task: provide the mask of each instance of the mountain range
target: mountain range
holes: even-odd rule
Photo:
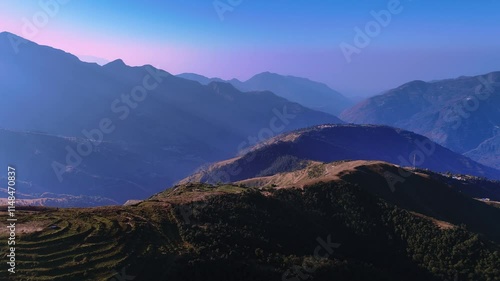
[[[353,105],[353,101],[322,83],[309,80],[309,79],[287,75],[287,76],[269,72],[263,72],[252,77],[244,82],[237,79],[233,79],[225,81],[219,78],[208,78],[204,76],[192,73],[183,73],[176,76],[193,80],[205,85],[211,82],[226,82],[231,84],[238,89],[242,91],[271,91],[277,95],[298,103],[315,110],[321,111],[335,115],[339,115],[343,110]]]
[[[80,280],[245,280],[442,281],[456,280],[487,281],[500,280],[500,205],[499,123],[500,119],[499,88],[500,73],[430,82],[414,81],[348,108],[353,102],[325,85],[307,79],[264,72],[244,82],[235,79],[227,81],[194,74],[173,75],[150,65],[131,67],[119,59],[103,65],[81,62],[75,55],[0,32],[0,85],[4,105],[0,113],[0,167],[15,167],[15,192],[0,185],[0,191],[16,197],[15,210],[2,206],[0,216],[17,220],[0,220],[0,239],[9,243],[12,263],[14,251],[16,275],[0,270],[0,280],[53,281]],[[6,172],[0,175],[2,184],[14,181]],[[13,205],[6,195],[0,205]],[[336,117],[339,112],[349,124]]]
[[[128,199],[143,199],[191,173],[201,164],[226,158],[255,143],[283,132],[324,123],[342,123],[337,117],[310,109],[266,91],[241,92],[227,82],[213,82],[207,85],[177,77],[149,65],[138,67],[126,66],[122,60],[116,60],[103,66],[82,62],[75,56],[53,48],[36,44],[4,31],[0,36],[0,87],[3,91],[4,110],[0,111],[0,127],[3,127],[0,152],[3,161],[10,161],[19,168],[20,181],[30,183],[32,191],[43,187],[45,192],[108,197],[123,203]],[[14,48],[11,42],[23,42]]]
[[[228,163],[237,163],[243,172],[225,171],[217,179],[228,182],[301,168],[307,161],[380,160],[395,164],[446,172],[498,179],[498,138],[495,134],[498,122],[498,73],[432,82],[414,81],[362,102],[343,112],[341,117],[349,122],[383,124],[406,129],[420,134],[382,126],[334,125],[345,123],[333,115],[318,110],[338,113],[350,104],[349,100],[325,85],[302,78],[280,75],[267,72],[259,74],[246,81],[213,79],[193,74],[173,75],[149,65],[134,67],[128,66],[120,59],[102,66],[81,61],[74,55],[26,40],[4,31],[0,36],[0,86],[4,91],[4,102],[7,106],[0,113],[1,165],[14,165],[21,171],[19,181],[27,198],[47,192],[84,198],[94,198],[99,202],[123,202],[133,199],[143,199],[188,176],[201,167],[217,170]],[[253,157],[259,160],[250,166],[243,162]],[[471,107],[473,101],[479,102],[477,108]],[[205,180],[199,172],[193,176]],[[295,102],[299,97],[304,105]],[[217,162],[237,156],[233,160]],[[327,110],[322,105],[335,107]]]
[[[210,183],[239,181],[249,178],[261,177],[303,168],[309,161],[324,162],[351,160],[379,160],[389,162],[404,167],[427,169],[444,173],[471,175],[500,180],[500,171],[478,163],[466,157],[441,146],[423,136],[407,131],[379,125],[321,125],[282,134],[267,141],[258,144],[241,156],[209,165],[181,182],[206,182]],[[404,175],[397,174],[398,178],[403,179]]]
[[[498,138],[500,131],[500,72],[493,72],[488,74],[471,77],[463,77],[429,82],[419,81],[413,81],[361,102],[341,114],[341,118],[346,121],[359,124],[382,124],[401,128],[421,134],[456,152],[464,154],[483,164],[498,168],[500,164],[500,149]]]

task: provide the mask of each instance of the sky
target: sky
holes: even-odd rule
[[[112,0],[105,1],[89,0],[51,0],[29,1],[0,1],[0,31],[8,31],[40,44],[51,46],[79,56],[83,60],[90,60],[102,63],[120,58],[130,65],[150,64],[174,74],[192,72],[211,77],[245,80],[258,73],[266,71],[309,78],[324,83],[348,96],[362,96],[373,95],[413,80],[432,80],[482,74],[500,70],[500,0],[471,1],[429,0],[273,0],[194,0],[144,1]]]

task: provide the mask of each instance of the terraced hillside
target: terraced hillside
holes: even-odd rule
[[[121,206],[81,209],[48,208],[40,207],[19,207],[17,211],[17,233],[19,237],[16,243],[17,274],[9,276],[9,280],[106,280],[114,278],[122,278],[124,274],[131,276],[138,274],[141,278],[154,277],[161,273],[161,268],[152,267],[147,263],[151,259],[168,261],[184,251],[186,246],[179,235],[176,216],[168,198],[160,202],[154,198],[162,198],[166,195],[162,193],[136,206],[121,207]],[[205,191],[215,194],[238,191],[239,188],[222,187]],[[177,194],[170,201],[179,203],[185,200],[191,200],[191,193]],[[7,229],[3,224],[0,234],[2,242],[8,236]],[[0,273],[0,280],[6,280],[6,270]],[[7,217],[6,211],[2,211],[0,217]],[[138,273],[137,268],[142,268]]]
[[[500,219],[500,210],[459,193],[448,185],[435,180],[430,175],[415,171],[392,191],[385,181],[377,180],[387,172],[397,172],[398,167],[385,163],[357,161],[314,165],[300,171],[225,185],[190,183],[173,187],[135,205],[82,209],[61,209],[37,207],[24,207],[17,210],[16,274],[8,276],[6,270],[0,271],[0,280],[255,280],[431,280],[500,280],[500,231],[494,224],[488,225],[479,218],[476,223],[469,220],[459,221],[463,214],[453,207],[458,205],[472,217],[487,217],[491,223]],[[0,220],[0,241],[6,241],[5,220]],[[435,205],[443,196],[448,197],[449,210]],[[417,196],[419,200],[409,200],[408,196]],[[330,164],[338,174],[327,168]]]
[[[168,229],[168,224],[164,224],[160,227],[153,221],[144,217],[142,213],[146,211],[146,206],[139,211],[132,207],[124,209],[119,207],[88,209],[56,209],[28,208],[18,210],[18,216],[21,220],[17,223],[19,237],[16,247],[17,273],[15,278],[8,280],[108,280],[132,263],[142,263],[137,257],[153,255],[160,257],[174,250],[179,243],[176,239],[175,230],[170,237],[158,235]]]

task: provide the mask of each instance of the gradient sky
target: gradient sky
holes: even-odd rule
[[[392,20],[359,54],[353,55],[350,64],[346,61],[339,46],[342,42],[353,44],[356,26],[362,28],[373,19],[370,12],[386,9],[390,0],[347,0],[343,1],[325,0],[244,0],[232,10],[224,13],[224,20],[220,19],[211,0],[128,1],[64,0],[55,14],[49,16],[47,24],[34,32],[27,28],[26,21],[34,22],[32,17],[44,10],[39,4],[56,0],[27,1],[0,1],[0,31],[8,31],[40,44],[53,46],[84,58],[94,57],[110,61],[120,57],[129,65],[151,64],[174,74],[192,72],[211,77],[247,79],[257,73],[267,71],[304,77],[323,82],[349,96],[372,95],[412,80],[430,80],[480,74],[500,70],[500,1],[401,0],[402,12],[392,16]],[[225,3],[239,0],[220,0]]]

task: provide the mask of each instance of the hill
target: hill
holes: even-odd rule
[[[281,133],[299,128],[329,122],[336,123],[343,122],[334,116],[309,109],[268,92],[242,92],[227,83],[215,82],[206,85],[180,78],[149,65],[134,67],[127,66],[122,60],[116,60],[103,66],[82,62],[75,56],[53,48],[36,44],[9,33],[0,33],[0,88],[4,94],[2,98],[6,108],[0,112],[0,127],[18,134],[2,132],[0,151],[1,160],[17,166],[21,172],[19,180],[44,188],[44,192],[55,192],[57,188],[75,191],[72,195],[106,196],[121,203],[128,199],[143,199],[191,173],[201,164],[224,159],[257,142]],[[83,145],[78,153],[83,159],[77,168],[69,160],[68,148],[77,151],[77,145]],[[74,173],[47,172],[55,160],[60,171],[80,169],[79,175],[73,177]],[[20,145],[18,156],[11,149],[15,143]],[[16,49],[12,47],[11,40],[23,42]],[[142,192],[142,187],[155,192],[149,193]],[[31,169],[36,164],[45,168]],[[44,155],[37,155],[38,151],[44,151]],[[64,139],[74,139],[70,143]],[[39,162],[30,162],[33,158]]]
[[[275,185],[263,186],[252,180],[245,182],[256,186],[232,185],[185,184],[159,193],[149,199],[130,206],[79,209],[24,208],[17,211],[20,219],[16,246],[17,272],[13,280],[108,280],[114,278],[141,280],[288,280],[304,278],[319,280],[473,280],[478,281],[495,280],[500,277],[500,228],[490,222],[500,219],[500,210],[461,194],[446,184],[410,170],[407,181],[401,182],[393,190],[384,179],[385,172],[397,172],[398,167],[384,162],[360,162],[319,164],[327,170],[336,165],[338,179],[320,172],[296,171],[309,175],[308,181],[297,180],[296,184],[279,186],[284,175],[274,175]],[[8,235],[6,227],[1,227],[0,237]],[[7,271],[1,271],[0,276],[5,279]]]
[[[346,160],[380,160],[403,166],[413,166],[414,159],[416,167],[441,172],[450,172],[456,174],[467,174],[494,179],[500,179],[500,171],[487,167],[459,154],[453,152],[435,143],[423,136],[410,132],[385,126],[367,125],[320,125],[283,134],[257,145],[242,155],[232,159],[219,162],[206,167],[180,182],[231,182],[251,178],[270,175],[281,172],[285,172],[303,168],[310,161],[328,162]]]
[[[384,94],[373,97],[359,103],[341,114],[341,118],[348,122],[363,124],[382,124],[401,128],[421,134],[458,153],[463,153],[484,164],[493,167],[499,167],[499,157],[490,157],[494,155],[499,155],[499,145],[492,145],[493,140],[498,137],[500,118],[500,72],[493,72],[488,74],[471,77],[464,77],[430,82],[414,81],[388,91]]]
[[[245,81],[240,81],[236,79],[227,80],[226,82],[230,83],[241,91],[270,91],[277,95],[305,106],[312,109],[335,115],[339,114],[345,109],[352,105],[352,101],[333,89],[322,83],[317,82],[304,78],[267,72],[263,72],[252,77]],[[208,84],[213,81],[220,82],[225,80],[218,78],[209,78],[201,75],[190,73],[183,73],[176,76],[183,78],[196,81],[202,84]]]
[[[476,148],[463,154],[466,156],[479,162],[497,169],[500,169],[500,161],[497,159],[500,159],[500,135],[493,136],[494,137],[487,139],[476,147]]]

